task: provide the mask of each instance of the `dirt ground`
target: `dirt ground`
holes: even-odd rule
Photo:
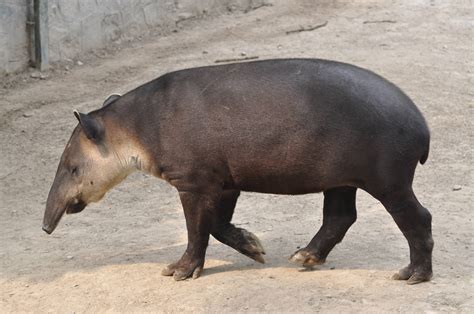
[[[473,130],[473,7],[471,1],[419,1],[364,1],[313,5],[313,1],[272,1],[270,5],[251,11],[182,22],[176,32],[123,45],[113,52],[101,51],[82,60],[83,65],[60,64],[43,79],[32,79],[29,73],[1,79],[0,100],[0,241],[0,312],[169,311],[227,312],[231,311],[334,312],[473,312],[473,183],[472,160]],[[374,199],[362,191],[358,193],[358,221],[329,256],[326,264],[309,273],[301,271],[286,260],[294,251],[308,242],[320,226],[322,217],[322,195],[284,196],[244,193],[237,206],[234,222],[258,235],[266,249],[266,264],[260,265],[212,239],[208,250],[205,270],[200,279],[181,282],[159,275],[162,267],[182,256],[186,243],[185,221],[176,191],[165,182],[137,173],[109,193],[101,203],[91,205],[81,214],[64,217],[54,234],[49,236],[40,229],[45,202],[62,151],[76,122],[71,110],[88,111],[97,108],[110,92],[122,93],[166,72],[187,67],[211,64],[218,59],[257,56],[261,59],[289,57],[319,57],[353,63],[370,69],[393,81],[409,94],[425,115],[432,131],[430,159],[418,169],[414,187],[419,199],[432,212],[434,239],[434,277],[431,282],[412,286],[388,278],[408,262],[408,245],[386,210]],[[327,21],[327,26],[311,31],[285,34],[290,30],[322,24]]]

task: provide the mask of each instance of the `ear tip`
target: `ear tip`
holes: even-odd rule
[[[81,115],[81,113],[76,109],[74,109],[73,112],[75,117],[80,121]]]

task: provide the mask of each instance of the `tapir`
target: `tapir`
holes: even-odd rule
[[[416,165],[426,163],[429,151],[430,133],[424,118],[410,98],[395,85],[369,70],[339,62],[317,59],[274,59],[185,69],[165,74],[123,95],[114,95],[108,98],[101,108],[86,114],[74,111],[78,123],[63,153],[47,201],[42,230],[52,233],[64,213],[80,213],[89,203],[99,201],[108,191],[134,171],[139,170],[164,180],[176,188],[184,211],[188,238],[187,248],[181,258],[164,269],[161,274],[180,280],[199,277],[204,265],[206,250],[210,236],[258,262],[264,262],[264,250],[258,238],[252,233],[230,223],[241,191],[292,195],[323,192],[324,197],[322,226],[306,247],[295,252],[289,260],[306,268],[323,263],[327,256],[356,220],[356,191],[361,188],[380,201],[393,218],[409,243],[410,263],[392,277],[412,284],[427,281],[432,277],[432,252],[431,215],[416,198],[412,186]]]

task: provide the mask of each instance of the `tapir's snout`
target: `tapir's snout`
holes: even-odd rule
[[[42,230],[46,232],[47,234],[51,234],[54,230],[54,228],[52,228],[47,224],[43,224]]]
[[[48,208],[47,208],[44,216],[42,230],[49,234],[50,234],[54,231],[65,211],[65,210],[58,209],[54,210],[48,210]]]
[[[69,214],[73,214],[81,212],[87,205],[87,203],[80,201],[76,201],[72,204],[68,204],[63,210],[58,208],[54,210],[50,210],[46,209],[43,221],[43,225],[42,228],[46,233],[51,234],[55,229],[62,217],[64,213]]]

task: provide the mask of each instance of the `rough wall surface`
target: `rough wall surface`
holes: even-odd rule
[[[200,16],[207,13],[220,13],[229,10],[244,10],[263,3],[263,0],[49,0],[49,56],[51,62],[73,58],[92,49],[103,48],[112,42],[119,42],[125,39],[137,36],[155,27],[174,27],[177,21]],[[33,0],[0,0],[0,72],[12,72],[26,67],[29,59],[29,35],[33,28],[29,30],[26,23],[29,9]]]
[[[27,0],[0,0],[0,74],[3,72],[12,72],[27,66],[29,59],[29,37],[27,28],[28,2]]]

